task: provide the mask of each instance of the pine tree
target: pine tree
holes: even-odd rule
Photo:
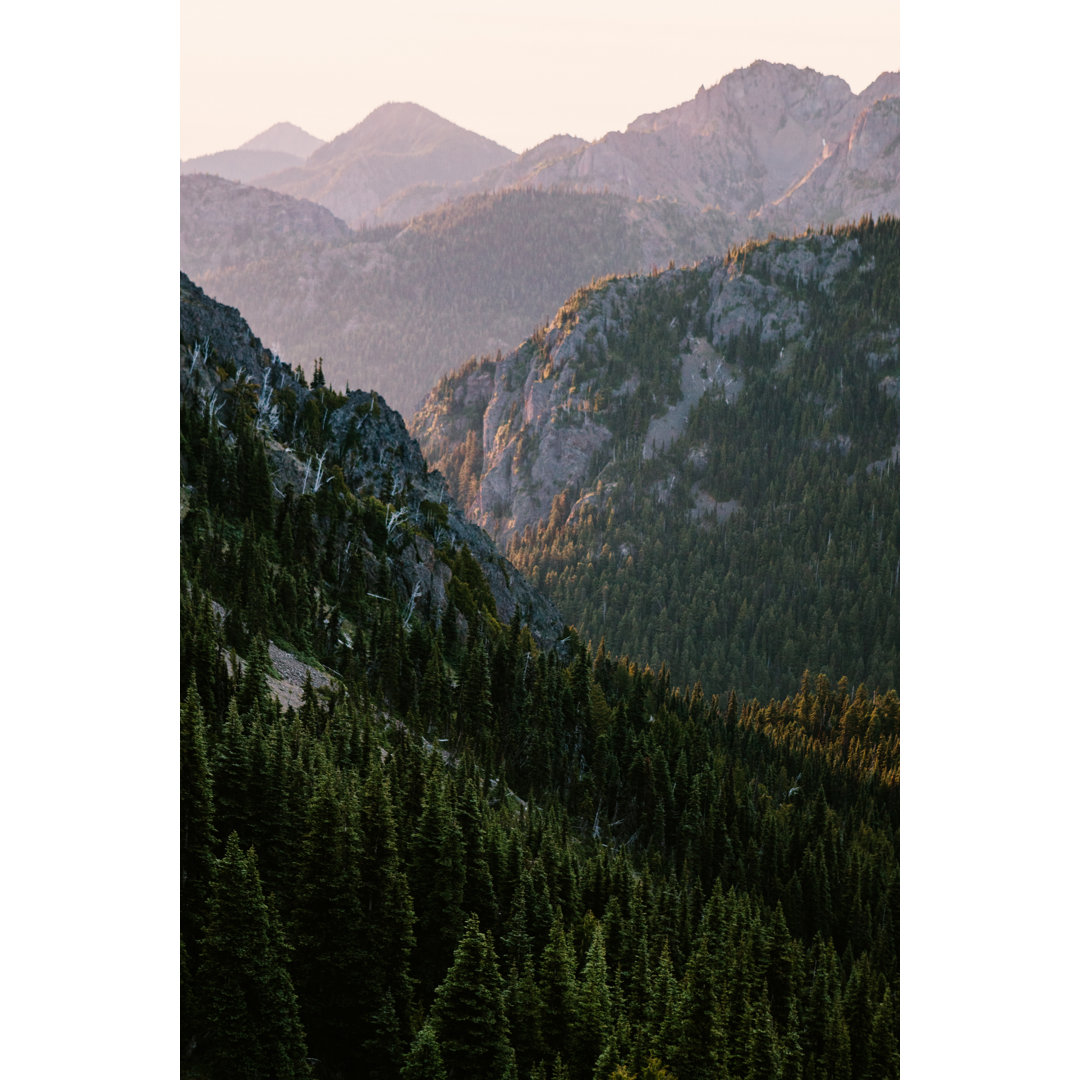
[[[359,985],[358,1014],[354,1036],[370,1077],[396,1077],[401,1064],[401,1055],[408,1044],[412,982],[407,973],[414,941],[412,901],[398,848],[388,780],[376,763],[360,791],[358,829],[362,841],[358,851],[358,873],[357,902],[362,919],[363,953],[358,962],[364,977]]]
[[[215,821],[221,833],[237,832],[242,841],[250,844],[252,838],[249,826],[252,809],[249,798],[249,787],[251,768],[248,738],[244,728],[236,697],[229,700],[224,731],[217,747],[214,765]]]
[[[408,877],[410,892],[414,899],[416,918],[416,949],[414,953],[414,971],[422,998],[428,999],[449,968],[464,921],[463,902],[465,878],[464,844],[459,825],[452,815],[442,781],[433,778],[424,796],[423,808],[412,839]]]
[[[405,1060],[401,1075],[401,1080],[447,1080],[447,1075],[438,1041],[430,1022],[424,1024],[417,1036]]]
[[[355,1035],[362,1003],[369,989],[365,964],[369,955],[361,892],[360,865],[363,844],[358,821],[357,794],[353,783],[339,783],[335,774],[325,767],[317,772],[309,806],[293,917],[296,982],[312,1054],[339,1069],[356,1069],[362,1060],[362,1049]]]
[[[180,790],[181,928],[188,941],[194,943],[202,933],[214,870],[214,849],[216,841],[213,809],[213,784],[210,768],[204,717],[198,692],[193,682],[189,688],[180,712]]]
[[[581,1077],[591,1077],[596,1063],[609,1037],[612,1021],[612,1007],[610,991],[607,982],[607,969],[602,925],[597,923],[594,928],[581,979],[574,994],[574,1009],[571,1029],[574,1072]]]
[[[503,983],[498,971],[496,955],[489,937],[481,932],[476,915],[470,915],[447,976],[437,989],[431,1013],[431,1023],[440,1043],[448,1080],[470,1080],[481,1077],[497,1080],[516,1080],[517,1075],[503,1003]]]
[[[542,954],[539,977],[539,985],[541,1000],[541,1026],[548,1055],[566,1047],[567,1033],[572,1022],[575,995],[574,962],[568,948],[562,924],[561,911],[552,918],[549,941]]]
[[[895,1080],[899,1075],[899,1011],[891,988],[886,987],[883,997],[874,1014],[868,1074],[876,1080]]]
[[[690,959],[681,988],[674,1016],[670,1022],[665,1040],[669,1049],[666,1056],[679,1080],[722,1080],[727,1076],[723,1067],[721,1007],[713,961],[706,948],[700,946]]]
[[[201,1021],[196,1053],[211,1075],[246,1080],[289,1080],[307,1077],[306,1049],[295,995],[286,965],[284,941],[277,921],[264,899],[253,848],[244,854],[234,831],[227,841],[225,854],[218,863],[206,932],[201,944],[201,960],[198,980]]]

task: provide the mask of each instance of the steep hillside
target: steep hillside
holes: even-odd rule
[[[391,195],[417,184],[450,184],[471,178],[514,157],[510,150],[458,126],[417,105],[409,103],[389,103],[378,108],[356,126],[315,151],[302,166],[257,180],[260,186],[318,202],[355,227],[373,220],[377,207]]]
[[[899,214],[900,206],[899,180],[900,168],[900,103],[898,97],[885,97],[875,101],[859,114],[847,138],[829,149],[807,174],[780,198],[762,208],[756,216],[759,236],[764,229],[779,234],[797,231],[810,222],[857,221],[864,215]]]
[[[667,661],[676,679],[763,695],[791,693],[805,664],[887,688],[898,684],[899,460],[899,222],[888,220],[747,247],[698,267],[606,281],[578,291],[547,326],[508,356],[475,360],[438,384],[411,423],[429,461],[443,472],[470,516],[499,540],[517,565],[550,593],[569,620],[595,641],[655,664]]]

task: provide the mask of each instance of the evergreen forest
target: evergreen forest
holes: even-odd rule
[[[270,356],[233,309],[222,308],[181,279],[180,455],[181,1075],[187,1080],[292,1078],[442,1080],[890,1080],[899,1072],[899,701],[894,682],[829,645],[849,632],[847,606],[804,632],[797,607],[773,612],[791,643],[775,660],[800,672],[785,694],[751,693],[757,660],[724,661],[705,679],[682,680],[668,661],[634,656],[563,624],[547,601],[463,515],[390,408],[375,394],[334,390],[317,363],[309,377]],[[746,541],[717,528],[716,559],[770,558],[769,536],[788,525],[773,504],[790,501],[811,553],[823,580],[857,592],[860,566],[892,578],[891,550],[853,528],[873,508],[887,534],[895,508],[875,472],[825,454],[801,476],[750,469],[738,447],[754,440],[751,422],[710,400],[690,419],[695,432],[733,423],[741,434],[709,467],[716,486],[745,476],[741,499],[764,493]],[[748,376],[741,398],[777,426],[811,422],[769,412],[787,407],[751,379],[774,347],[752,336],[735,347]],[[827,390],[844,377],[844,409],[878,405],[837,335],[835,357],[804,376]],[[745,619],[763,621],[771,598],[749,596]],[[814,498],[836,496],[829,523],[808,512]],[[728,633],[721,621],[697,631],[718,646]],[[867,633],[877,632],[880,604],[869,597]],[[307,674],[293,695],[286,661]],[[540,585],[562,571],[537,561]],[[748,678],[721,682],[744,663]]]

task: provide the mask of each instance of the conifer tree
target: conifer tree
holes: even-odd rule
[[[180,715],[180,784],[181,930],[192,946],[201,934],[206,914],[215,862],[213,853],[216,843],[213,808],[213,784],[210,768],[204,717],[198,692],[193,681],[189,687]]]
[[[883,997],[874,1014],[869,1060],[868,1075],[877,1080],[895,1080],[899,1075],[899,1011],[891,987],[886,987]]]
[[[392,810],[388,781],[377,763],[368,775],[360,793],[357,829],[362,839],[357,855],[358,867],[357,903],[362,920],[363,952],[357,961],[363,974],[359,987],[355,1041],[359,1044],[369,1077],[396,1077],[404,1049],[408,1044],[412,986],[408,971],[414,939],[412,901],[397,845],[396,826]]]
[[[431,1022],[440,1044],[448,1080],[466,1080],[483,1077],[493,1080],[516,1080],[517,1073],[503,1003],[503,983],[498,971],[496,955],[489,937],[481,932],[476,915],[470,915],[447,976],[437,989],[431,1013]]]
[[[571,1032],[575,1075],[582,1077],[591,1077],[596,1063],[608,1040],[612,1022],[612,1007],[610,991],[607,982],[607,969],[602,924],[596,923],[594,928],[580,982],[576,988]]]
[[[424,795],[423,808],[412,839],[408,876],[410,892],[414,899],[416,919],[416,949],[414,953],[414,971],[422,997],[428,998],[449,969],[464,920],[463,903],[465,879],[464,846],[460,828],[451,811],[442,780],[433,779]]]
[[[423,1024],[405,1060],[401,1075],[401,1080],[448,1080],[439,1045],[431,1023]]]
[[[669,1048],[665,1057],[680,1080],[725,1080],[727,1075],[723,1063],[723,1029],[717,981],[712,958],[707,949],[702,946],[695,951],[688,964],[673,1018],[669,1024],[665,1041]]]
[[[562,924],[561,911],[552,918],[549,940],[541,957],[539,980],[541,1000],[541,1026],[545,1045],[548,1055],[565,1046],[566,1036],[572,1022],[575,993],[574,963],[567,944]]]
[[[306,1049],[295,996],[286,965],[283,935],[264,898],[253,848],[243,854],[235,831],[229,835],[224,856],[218,863],[206,932],[202,942],[199,976],[200,1028],[196,1053],[212,1076],[254,1080],[307,1078]]]
[[[357,796],[354,783],[338,783],[334,773],[325,768],[316,774],[315,787],[309,804],[293,920],[294,930],[296,983],[311,1048],[315,1057],[333,1062],[338,1068],[356,1069],[362,1059],[362,1048],[355,1035],[361,1008],[368,986],[365,963],[369,956],[365,922],[361,901],[360,861],[363,844],[358,822]]]
[[[249,827],[251,812],[249,789],[251,766],[248,741],[236,698],[229,700],[224,730],[216,751],[214,767],[215,819],[220,832],[226,835],[235,830],[242,840],[250,843],[251,837]]]

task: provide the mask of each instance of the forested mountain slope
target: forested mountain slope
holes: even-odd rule
[[[690,268],[604,281],[576,292],[549,325],[508,356],[477,359],[438,383],[410,426],[469,514],[502,542],[515,564],[552,595],[570,622],[594,641],[654,664],[668,662],[676,679],[765,696],[792,692],[805,665],[886,688],[898,686],[899,462],[899,221],[891,219],[754,245]]]
[[[795,695],[764,705],[673,688],[669,675],[587,647],[572,633],[551,646],[552,611],[490,552],[490,542],[462,519],[384,401],[368,392],[337,393],[316,369],[310,386],[267,353],[242,320],[181,279],[181,1075],[187,1079],[487,1077],[539,1080],[675,1077],[679,1080],[891,1080],[898,1075],[898,698],[808,674]],[[271,692],[269,642],[333,676],[285,711]]]

